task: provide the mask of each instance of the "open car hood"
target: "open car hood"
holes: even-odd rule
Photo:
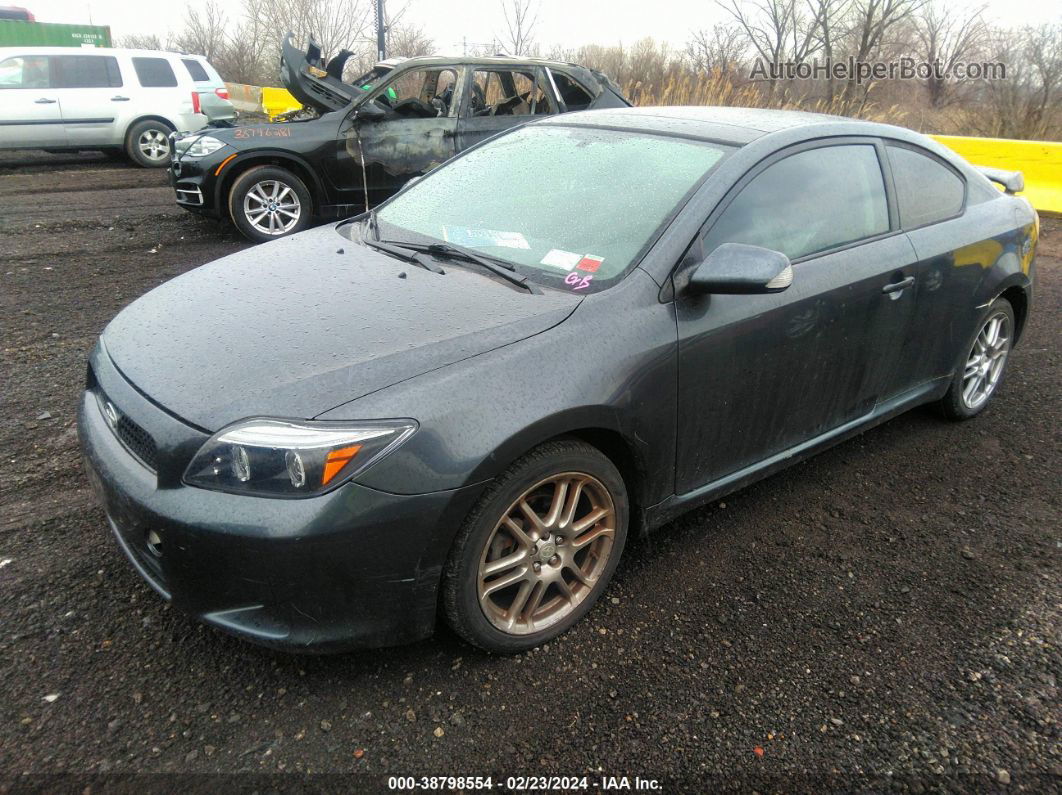
[[[282,45],[281,66],[281,79],[286,89],[303,105],[317,109],[321,114],[344,109],[365,93],[353,86],[345,83],[341,79],[344,65],[352,54],[349,50],[343,50],[325,65],[321,56],[321,49],[311,38],[307,51],[303,52],[294,45],[294,33],[288,32]]]

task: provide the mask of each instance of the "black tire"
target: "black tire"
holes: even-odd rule
[[[984,410],[998,391],[1005,375],[1010,353],[1012,349],[1016,327],[1014,310],[1007,299],[1000,297],[991,303],[980,316],[973,332],[967,343],[963,347],[961,356],[957,362],[952,381],[947,392],[940,402],[939,407],[946,418],[955,421],[963,421],[976,416]],[[988,324],[1000,317],[1004,326],[1005,343],[1002,347],[1002,359],[987,395],[980,400],[969,401],[966,396],[967,378],[967,365],[971,362],[982,335]]]
[[[169,166],[171,159],[171,145],[169,136],[173,129],[164,122],[150,119],[138,122],[131,126],[127,132],[125,143],[125,153],[133,163],[145,168],[160,168]]]
[[[276,166],[258,166],[249,169],[237,177],[229,192],[228,207],[232,221],[243,235],[254,242],[264,242],[297,233],[311,224],[313,207],[310,193],[304,182],[289,170]],[[266,215],[257,222],[263,227],[268,225],[271,213],[275,223],[284,225],[291,223],[272,234],[255,224],[253,208],[266,207]],[[277,210],[272,210],[252,196],[272,195],[274,185],[279,187],[277,194],[283,199],[276,204]],[[293,212],[298,214],[293,224],[289,214]],[[293,204],[290,200],[293,195],[296,200]]]
[[[543,444],[517,461],[488,488],[470,513],[455,540],[444,571],[442,586],[442,608],[449,625],[466,641],[489,652],[507,654],[523,652],[557,637],[579,621],[591,608],[604,591],[622,555],[628,531],[629,507],[626,486],[616,466],[595,447],[577,440],[564,440]],[[480,567],[499,537],[501,523],[522,496],[534,501],[532,489],[552,477],[564,478],[570,476],[584,479],[572,514],[580,516],[579,508],[608,505],[610,501],[599,502],[607,491],[614,513],[580,531],[558,524],[551,535],[535,535],[536,545],[530,549],[553,559],[541,561],[527,549],[500,550],[496,554],[505,558],[526,555],[526,561],[501,571],[485,588],[506,578],[510,571],[541,579],[552,577],[553,584],[542,584],[543,594],[539,596],[540,609],[548,610],[550,604],[558,605],[555,615],[525,623],[521,635],[502,630],[480,603]],[[598,567],[589,585],[574,578],[570,563],[581,560]],[[593,536],[595,540],[578,549],[570,542]],[[561,593],[556,578],[563,578],[568,597]],[[612,538],[605,553],[598,552],[607,537]],[[531,567],[536,565],[547,574],[531,574]],[[524,587],[523,579],[511,587],[518,591]],[[541,621],[544,628],[536,631],[535,621]],[[570,595],[574,587],[578,601]],[[570,539],[561,535],[572,531]],[[563,495],[576,493],[567,489]]]

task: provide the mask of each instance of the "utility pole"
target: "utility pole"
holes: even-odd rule
[[[387,30],[386,23],[385,0],[374,0],[376,16],[377,48],[377,60],[382,61],[386,59],[386,34]]]

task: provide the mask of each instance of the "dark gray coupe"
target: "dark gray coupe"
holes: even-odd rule
[[[297,650],[408,642],[431,634],[439,614],[466,640],[490,651],[516,652],[550,640],[578,622],[605,590],[631,532],[649,532],[672,518],[921,404],[937,402],[946,418],[967,419],[986,409],[1031,312],[1038,220],[1013,172],[984,174],[924,136],[896,127],[809,114],[720,108],[645,108],[581,113],[540,120],[472,148],[369,213],[233,255],[188,272],[132,303],[107,327],[92,355],[78,422],[85,455],[120,547],[156,591],[202,621],[257,642]]]

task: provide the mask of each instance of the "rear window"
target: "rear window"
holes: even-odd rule
[[[186,68],[192,80],[196,82],[209,82],[210,78],[202,64],[194,59],[182,59],[182,62]]]
[[[119,87],[123,84],[117,60],[114,56],[85,55],[51,56],[53,70],[52,79],[54,88],[76,88]]]
[[[944,220],[958,215],[962,210],[965,193],[965,184],[953,171],[936,160],[911,149],[890,145],[887,148],[897,194],[901,224],[906,230]]]
[[[163,58],[151,57],[133,57],[132,61],[141,87],[176,87],[178,82],[169,61]]]

